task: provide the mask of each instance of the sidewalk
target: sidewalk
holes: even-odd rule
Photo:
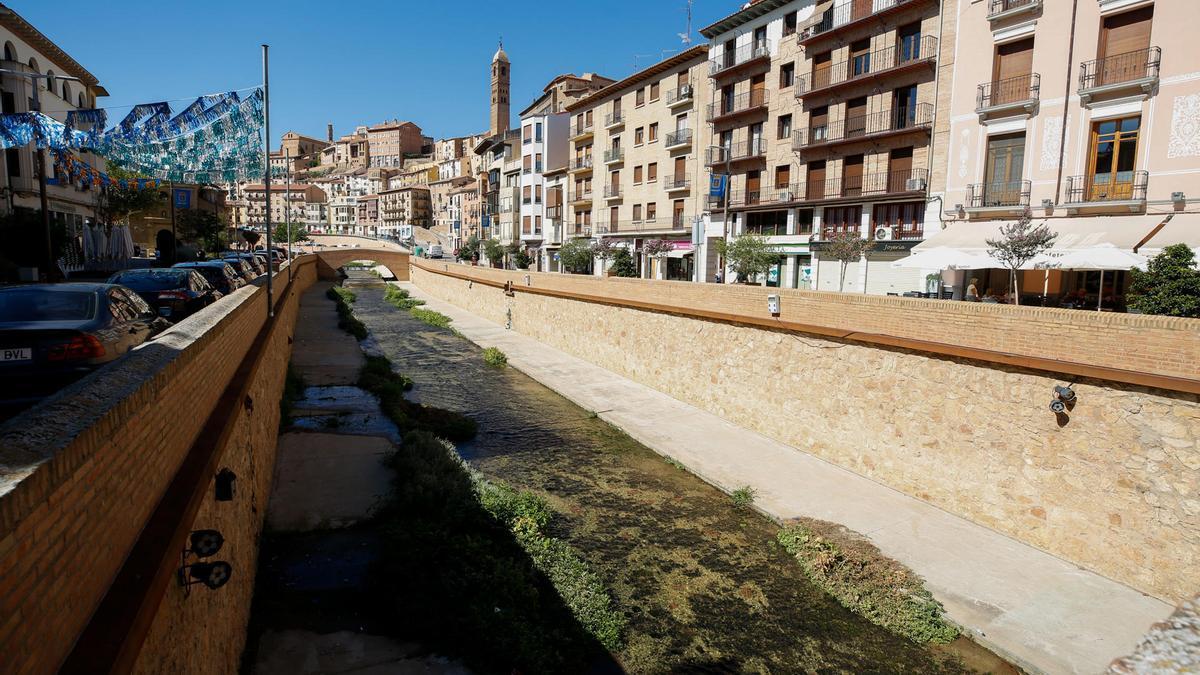
[[[1052,673],[1101,673],[1112,659],[1130,653],[1152,623],[1168,617],[1174,608],[1132,589],[786,445],[741,428],[704,411],[429,296],[408,282],[398,284],[453,320],[453,326],[467,338],[484,347],[496,346],[507,355],[509,364],[619,428],[654,451],[681,462],[698,475],[728,491],[748,484],[757,490],[755,505],[780,519],[804,516],[836,522],[869,537],[885,554],[907,565],[920,575],[952,620],[967,628],[974,639],[1024,669]]]

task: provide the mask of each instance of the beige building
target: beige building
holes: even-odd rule
[[[272,225],[285,222],[285,218],[296,223],[305,222],[307,217],[306,203],[310,201],[325,201],[325,193],[315,185],[299,184],[290,185],[271,183],[270,188],[270,215]],[[242,190],[246,205],[246,226],[257,228],[264,226],[266,221],[266,201],[267,192],[263,184],[246,184]]]
[[[0,75],[0,100],[4,114],[26,112],[31,109],[34,85],[38,88],[42,111],[54,119],[65,122],[69,111],[94,108],[97,104],[96,98],[109,96],[96,77],[12,9],[0,4],[0,40],[3,44],[3,59],[0,66],[7,70],[45,75],[33,84],[31,78],[8,74]],[[97,219],[96,206],[100,192],[99,180],[85,190],[84,183],[67,184],[66,176],[56,172],[52,153],[46,152],[48,206],[51,219],[75,230]],[[0,212],[11,213],[16,209],[41,212],[39,183],[37,179],[35,150],[30,146],[4,150],[3,175],[0,182],[3,186],[3,196],[0,200]],[[100,171],[105,169],[104,159],[85,151],[73,153],[77,159]],[[65,80],[60,76],[66,76],[80,80]]]
[[[176,224],[180,215],[186,211],[201,211],[211,213],[229,225],[234,226],[230,210],[226,202],[226,194],[224,190],[213,186],[179,183],[170,184],[160,183],[158,190],[162,197],[162,201],[155,209],[131,214],[129,218],[130,232],[134,243],[147,251],[156,248],[157,234],[160,230],[170,231],[172,227],[172,200],[174,201]]]
[[[393,120],[367,128],[369,167],[398,168],[403,167],[405,156],[420,155],[424,144],[421,128],[412,122]]]
[[[958,50],[944,82],[951,102],[942,169],[935,171],[934,188],[946,228],[919,247],[947,246],[970,252],[987,252],[986,240],[1026,211],[1059,235],[1052,254],[1103,244],[1148,255],[1174,243],[1200,247],[1200,86],[1193,57],[1200,52],[1193,43],[1196,5],[1187,2],[1132,0],[1088,0],[1077,4],[1036,0],[989,0],[961,3],[946,22],[958,29]],[[1056,302],[1068,294],[1121,309],[1128,276],[1123,270],[1108,273],[1101,287],[1100,272],[1025,272],[1019,288],[1024,302]],[[980,293],[1008,294],[1008,277],[1002,270],[945,273],[958,295],[973,276]]]
[[[413,237],[413,226],[426,227],[431,226],[431,202],[430,191],[427,186],[402,186],[386,190],[379,195],[380,216],[382,221],[382,227],[379,233],[382,237],[403,240]]]
[[[370,157],[370,147],[367,127],[361,126],[356,128],[354,133],[340,137],[334,145],[334,165],[341,168],[364,168],[368,166]]]
[[[694,224],[701,222],[706,202],[706,180],[702,140],[697,138],[699,103],[709,99],[711,90],[707,73],[708,47],[697,46],[642,70],[566,107],[571,116],[569,133],[571,140],[567,201],[570,219],[564,235],[610,239],[631,252],[643,277],[694,280],[692,236]],[[675,249],[653,258],[642,253],[646,242],[666,239]]]
[[[780,263],[766,275],[767,285],[882,294],[911,290],[922,282],[921,272],[891,266],[923,238],[941,27],[939,3],[928,0],[837,0],[815,6],[810,1],[760,0],[700,31],[711,40],[709,74],[714,100],[705,109],[712,133],[707,162],[714,174],[730,174],[727,210],[717,201],[708,234],[733,238],[746,232],[766,236],[781,254]],[[830,237],[846,234],[874,241],[870,253],[845,267],[823,251]],[[737,280],[725,269],[725,282]]]

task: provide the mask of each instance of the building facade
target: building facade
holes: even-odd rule
[[[393,120],[367,128],[368,154],[368,165],[372,167],[389,168],[402,168],[406,156],[422,154],[424,140],[421,128],[412,122]]]
[[[1077,4],[1039,0],[989,0],[982,2],[960,2],[952,19],[958,30],[958,45],[949,78],[950,114],[943,166],[935,172],[935,192],[942,195],[940,216],[947,227],[920,247],[944,245],[972,252],[987,252],[987,238],[997,238],[999,228],[1026,213],[1059,235],[1051,254],[1102,244],[1147,255],[1175,242],[1200,247],[1200,82],[1189,56],[1197,54],[1189,30],[1196,8],[1189,3],[1137,0],[1091,0]],[[1112,299],[1119,307],[1128,279],[1123,270],[1101,277],[1098,272],[1023,273],[1017,292],[1030,299],[1078,294],[1089,299]],[[973,276],[980,294],[1011,295],[1007,273],[999,269],[943,274],[958,297]]]
[[[307,203],[314,201],[324,201],[326,197],[323,191],[315,185],[301,184],[281,184],[271,183],[270,188],[270,216],[272,225],[286,222],[303,223],[307,220]],[[247,226],[257,228],[265,226],[267,213],[266,204],[267,191],[263,184],[247,184],[242,188],[247,207]]]
[[[686,280],[696,280],[694,228],[704,220],[707,182],[702,141],[697,138],[699,102],[708,99],[710,88],[705,67],[708,56],[707,47],[697,46],[638,72],[566,108],[571,115],[568,205],[571,219],[563,236],[607,239],[630,252],[641,277]],[[651,255],[644,249],[650,241],[666,241],[671,248]],[[597,264],[596,271],[602,273],[605,265]]]
[[[431,206],[430,191],[428,186],[400,186],[384,191],[378,196],[382,221],[381,236],[403,240],[411,239],[414,235],[413,226],[429,228],[431,217]]]

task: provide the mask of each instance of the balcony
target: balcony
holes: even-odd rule
[[[590,237],[592,232],[592,227],[590,223],[573,223],[570,227],[569,234],[573,237]]]
[[[1038,103],[1040,96],[1040,74],[1032,73],[1030,74],[978,85],[976,112],[981,120],[987,116],[999,113],[1019,113],[1032,114]]]
[[[666,134],[665,146],[668,151],[688,147],[692,145],[693,131],[690,129],[682,129]]]
[[[713,146],[708,149],[706,163],[710,166],[764,158],[766,151],[766,140],[761,138],[731,144],[727,146]]]
[[[879,19],[934,2],[934,0],[875,0],[868,2],[852,2],[833,7],[825,11],[819,22],[798,33],[797,43],[802,46],[806,46],[860,29],[877,25]]]
[[[563,218],[564,210],[562,205],[557,205],[555,206],[548,206],[546,209],[546,219],[552,221],[559,221]]]
[[[777,187],[765,187],[754,190],[731,191],[729,205],[733,209],[807,202],[859,201],[889,197],[916,196],[924,193],[927,185],[927,172],[924,168],[911,170],[881,172],[856,176],[847,176],[806,183],[798,183]]]
[[[628,229],[629,225],[628,222],[623,223],[622,221],[610,221],[598,223],[595,227],[596,234],[614,234]]]
[[[622,188],[618,185],[607,185],[604,189],[604,200],[619,200],[623,198]]]
[[[1119,173],[1088,176],[1070,176],[1067,180],[1066,199],[1065,203],[1068,213],[1073,215],[1082,211],[1094,212],[1138,212],[1144,210],[1147,200],[1149,173],[1145,171],[1124,171]]]
[[[1031,188],[1031,180],[1018,180],[1014,181],[996,181],[968,185],[968,203],[965,208],[969,216],[989,216],[1018,215],[1024,213],[1029,208]]]
[[[769,64],[771,49],[770,41],[764,40],[737,48],[730,52],[726,52],[719,58],[710,61],[709,75],[714,78],[739,72],[757,64]]]
[[[795,92],[797,98],[829,93],[842,87],[872,81],[885,75],[894,75],[934,63],[937,56],[937,39],[932,36],[925,36],[915,43],[898,47],[891,47],[866,54],[853,59],[833,64],[829,69],[806,74],[797,78]]]
[[[672,109],[689,104],[694,100],[694,88],[690,85],[683,85],[676,89],[666,91],[666,105]]]
[[[593,196],[591,188],[581,190],[570,193],[569,198],[569,202],[573,204],[584,203],[590,203]]]
[[[591,122],[581,123],[577,122],[570,127],[571,131],[571,136],[570,140],[574,142],[582,141],[593,137],[594,133],[593,125]]]
[[[686,175],[677,175],[675,176],[665,176],[663,182],[663,189],[668,193],[688,191],[690,188],[690,181]]]
[[[568,170],[572,173],[590,171],[593,167],[593,159],[591,154],[581,157],[576,157],[572,159]]]
[[[741,115],[760,111],[765,112],[769,101],[769,96],[767,90],[755,90],[746,92],[717,103],[710,103],[707,108],[707,122],[714,123],[724,121]]]
[[[1034,13],[1042,7],[1042,0],[989,0],[989,6],[987,18],[991,22],[997,22],[1015,16]]]
[[[1080,68],[1079,93],[1082,102],[1085,106],[1090,105],[1095,98],[1126,95],[1138,95],[1144,98],[1149,97],[1158,86],[1161,57],[1161,50],[1158,46],[1115,55],[1082,63]]]
[[[611,165],[623,162],[624,158],[623,148],[613,148],[604,152],[604,161],[605,165]]]
[[[618,128],[624,124],[624,116],[622,112],[618,111],[607,115],[604,128],[607,130]]]
[[[903,134],[926,131],[931,127],[933,115],[933,105],[929,103],[922,103],[913,107],[864,115],[796,131],[793,136],[793,150],[815,149]]]

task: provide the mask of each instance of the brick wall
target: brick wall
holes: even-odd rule
[[[1043,335],[1080,334],[1076,341],[1099,346],[1083,353],[1090,364],[1118,365],[1128,358],[1165,372],[1194,374],[1198,321],[945,302],[783,291],[783,316],[820,323],[821,334],[748,325],[765,316],[767,289],[533,274],[525,287],[525,274],[413,261],[412,281],[427,292],[502,325],[511,316],[513,329],[693,405],[1163,599],[1175,602],[1194,593],[1200,562],[1200,395],[1045,371],[834,336],[839,331],[891,332],[922,340],[973,342],[1014,354],[1036,350]],[[1079,399],[1065,424],[1047,409],[1054,385],[1072,381]],[[598,301],[527,292],[531,288],[566,290]],[[655,311],[626,306],[631,299],[673,310]],[[516,292],[508,298],[495,281],[513,281]],[[476,283],[446,275],[467,273]]]
[[[99,604],[143,528],[266,321],[266,289],[250,287],[212,306],[120,361],[87,378],[0,427],[0,647],[6,672],[47,673],[56,671]],[[252,593],[258,534],[267,501],[278,421],[278,399],[289,354],[297,300],[294,293],[282,306],[269,349],[251,386],[258,404],[235,420],[239,428],[224,453],[224,463],[239,475],[235,502],[213,503],[210,489],[193,528],[219,528],[228,539],[219,557],[233,564],[235,574],[227,586],[216,591],[194,590],[186,600],[176,585],[169,586],[137,663],[140,670],[158,672],[236,672]],[[317,278],[315,259],[296,261],[297,293]]]

